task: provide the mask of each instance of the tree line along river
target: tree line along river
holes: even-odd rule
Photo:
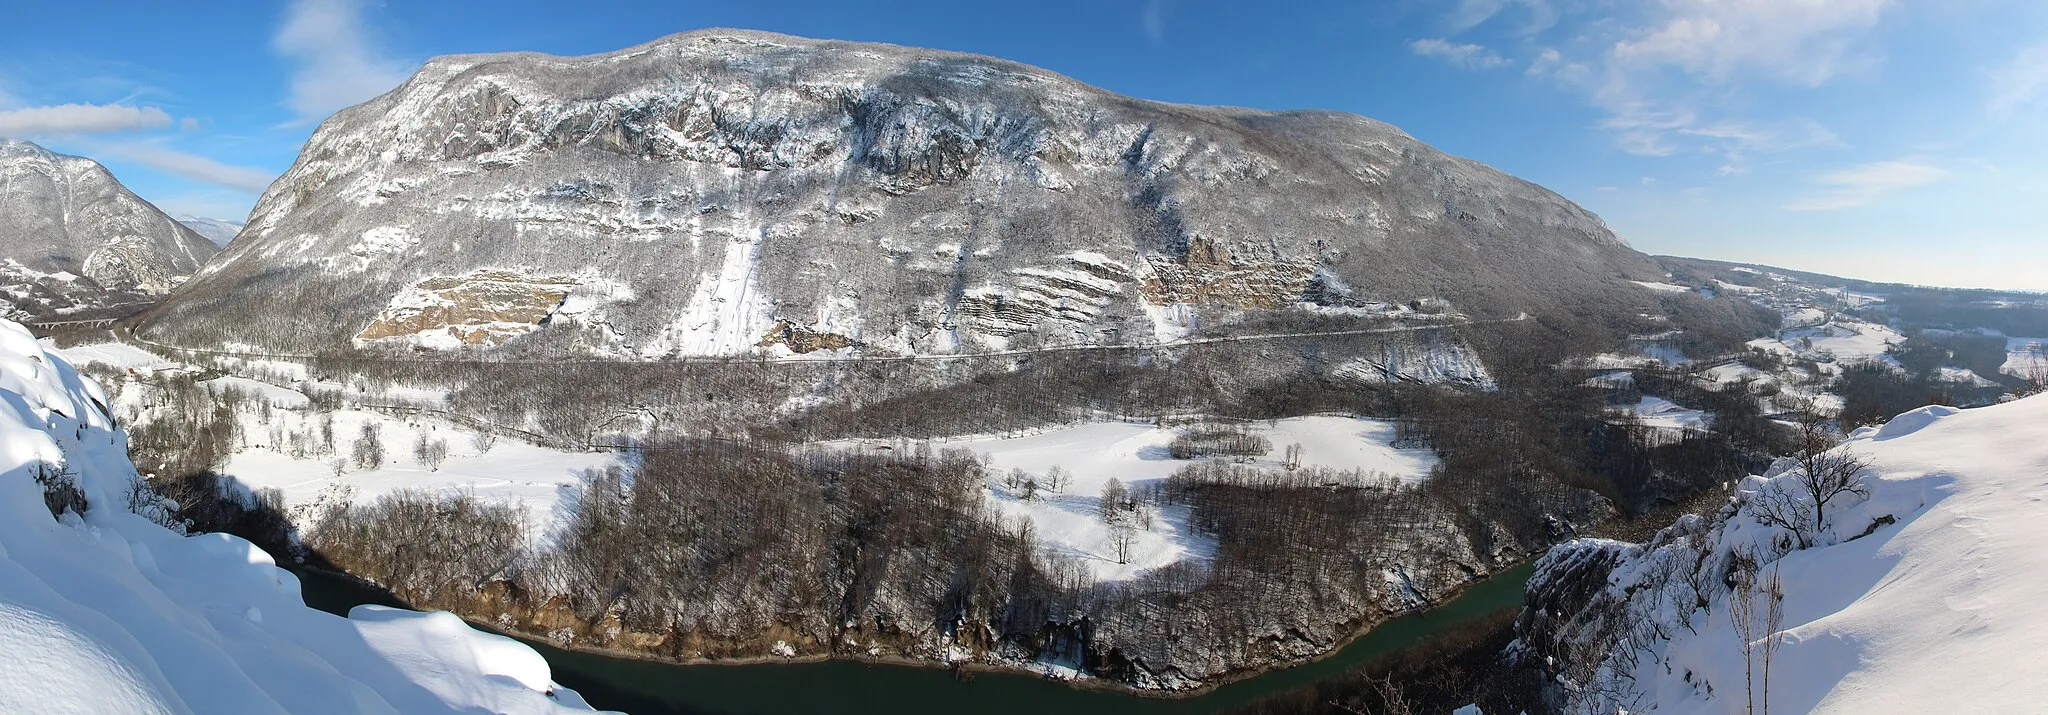
[[[1324,659],[1239,680],[1189,698],[1142,697],[1123,690],[1078,687],[1022,673],[980,672],[961,680],[949,669],[845,660],[735,665],[683,665],[565,650],[522,637],[551,663],[554,681],[580,692],[593,706],[641,715],[680,713],[708,715],[760,715],[854,713],[1029,715],[1186,715],[1222,712],[1340,675],[1376,658],[1427,642],[1447,629],[1520,605],[1533,564],[1522,564],[1470,585],[1451,600],[1427,611],[1397,617],[1372,629]],[[306,602],[313,607],[341,615],[360,604],[399,605],[388,594],[338,575],[317,571],[298,571]]]

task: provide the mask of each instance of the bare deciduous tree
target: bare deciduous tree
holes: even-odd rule
[[[494,448],[498,438],[496,434],[488,431],[480,431],[473,434],[470,441],[478,456],[486,455]]]
[[[1115,478],[1111,478],[1105,482],[1098,504],[1098,514],[1103,521],[1113,525],[1121,520],[1127,510],[1130,499],[1129,491],[1121,481]]]
[[[358,469],[374,469],[381,465],[384,459],[384,448],[381,441],[379,425],[373,422],[366,422],[361,427],[358,437],[352,445],[351,457]]]
[[[1868,491],[1863,483],[1862,472],[1868,465],[1867,461],[1840,447],[1840,441],[1819,417],[1810,417],[1803,422],[1798,453],[1792,458],[1797,461],[1790,473],[1792,488],[1766,493],[1756,513],[1761,522],[1789,528],[1798,536],[1802,548],[1812,546],[1815,540],[1826,528],[1825,511],[1828,504],[1844,495],[1868,496]]]
[[[1118,564],[1128,564],[1136,538],[1136,528],[1126,519],[1119,519],[1110,524],[1110,534],[1112,551]]]
[[[1734,585],[1730,594],[1728,614],[1739,638],[1745,661],[1745,712],[1769,714],[1769,680],[1773,657],[1782,643],[1783,591],[1778,565],[1774,563],[1767,574],[1759,574],[1754,560],[1739,556],[1733,573]]]

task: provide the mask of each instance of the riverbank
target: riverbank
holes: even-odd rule
[[[962,668],[973,675],[962,680],[947,664],[924,661],[841,658],[794,659],[774,658],[744,663],[731,660],[685,664],[618,653],[567,650],[541,640],[517,636],[540,651],[554,668],[556,681],[577,690],[595,705],[636,713],[717,713],[735,715],[791,713],[858,713],[882,710],[910,714],[956,715],[960,712],[1083,715],[1125,713],[1136,715],[1188,715],[1226,711],[1340,675],[1372,659],[1423,643],[1445,629],[1521,605],[1522,587],[1532,568],[1525,563],[1467,585],[1456,596],[1426,611],[1401,615],[1359,632],[1316,659],[1283,668],[1248,672],[1225,681],[1190,691],[1143,691],[1102,679],[1055,681],[1022,669],[983,664]],[[357,604],[403,605],[386,592],[344,574],[311,570],[300,573],[308,605],[341,614]]]

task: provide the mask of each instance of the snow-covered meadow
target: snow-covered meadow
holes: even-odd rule
[[[1111,478],[1137,490],[1156,485],[1192,461],[1173,459],[1168,449],[1179,430],[1147,423],[1095,422],[1016,437],[966,437],[932,442],[934,449],[963,449],[982,456],[987,466],[989,500],[1005,518],[1031,520],[1038,537],[1052,550],[1084,563],[1098,580],[1122,580],[1185,559],[1205,559],[1212,555],[1215,544],[1188,527],[1186,509],[1169,505],[1151,514],[1151,528],[1139,530],[1120,564],[1110,528],[1098,515],[1099,496]],[[1242,461],[1246,465],[1282,472],[1286,447],[1301,444],[1300,466],[1359,472],[1412,484],[1425,480],[1438,459],[1428,448],[1395,448],[1393,424],[1385,421],[1330,415],[1313,415],[1244,425],[1250,433],[1266,438],[1273,445],[1271,454]],[[1038,487],[1030,497],[1007,483],[1012,470],[1021,470],[1040,485],[1056,467],[1072,477],[1058,492]],[[847,448],[895,448],[893,443],[852,441],[832,443]]]

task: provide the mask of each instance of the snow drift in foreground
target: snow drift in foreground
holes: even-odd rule
[[[553,685],[546,661],[517,641],[472,630],[452,615],[362,607],[348,620],[305,607],[296,577],[276,567],[268,554],[240,539],[220,534],[181,536],[129,511],[137,476],[125,453],[125,437],[106,414],[104,394],[62,359],[43,350],[24,327],[0,320],[0,539],[0,713],[540,713],[588,709],[574,692]],[[53,520],[41,481],[63,481],[57,474],[72,474],[87,506]]]
[[[1826,523],[1805,549],[1790,531],[1758,521],[1759,501],[1795,478],[1785,464],[1740,483],[1734,503],[1710,517],[1688,516],[1642,545],[1588,539],[1557,547],[1539,563],[1516,647],[1544,658],[1576,712],[1744,713],[1745,682],[1743,646],[1729,617],[1731,564],[1752,555],[1767,574],[1775,565],[1783,580],[1782,640],[1770,667],[1769,706],[1777,712],[2029,712],[2041,709],[2040,689],[2048,680],[2048,605],[2048,431],[2048,395],[2004,404],[1964,411],[1932,406],[1900,415],[1881,428],[1860,429],[1843,448],[1867,460],[1868,497],[1845,496],[1828,504]]]

